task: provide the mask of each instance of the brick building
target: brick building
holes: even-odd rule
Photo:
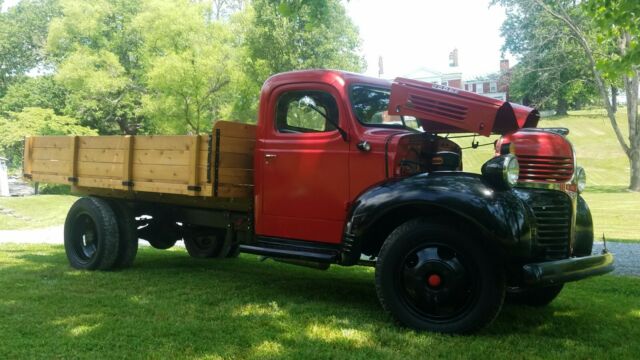
[[[464,79],[463,73],[458,66],[457,55],[457,48],[450,55],[450,72],[441,72],[426,68],[421,68],[411,73],[404,76],[405,77],[422,81],[429,82],[465,90],[501,100],[506,101],[508,97],[508,88],[510,76],[509,60],[500,60],[499,72],[494,73],[473,79]]]

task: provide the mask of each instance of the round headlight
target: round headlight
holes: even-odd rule
[[[519,177],[519,166],[517,158],[511,154],[506,154],[488,160],[482,167],[482,173],[489,183],[490,183],[497,188],[506,190],[516,185]]]
[[[586,186],[587,179],[585,170],[581,167],[577,167],[576,177],[576,181],[578,192],[581,193],[585,190]]]
[[[505,175],[505,181],[512,187],[516,185],[519,177],[519,164],[517,158],[514,156],[510,156],[506,158]]]

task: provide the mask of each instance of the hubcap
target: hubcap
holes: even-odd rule
[[[96,254],[98,246],[98,238],[95,224],[89,215],[85,214],[80,214],[76,220],[76,226],[74,226],[73,235],[73,243],[77,254],[82,260],[87,261],[91,260]]]
[[[404,259],[400,273],[401,290],[405,301],[412,309],[421,315],[435,321],[448,321],[463,314],[467,310],[473,298],[475,285],[475,277],[472,271],[465,265],[464,258],[449,246],[442,244],[429,244],[417,248],[410,252]]]

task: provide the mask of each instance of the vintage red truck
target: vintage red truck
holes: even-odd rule
[[[381,305],[398,323],[416,329],[450,333],[469,333],[487,325],[498,315],[506,295],[530,305],[546,306],[560,293],[564,283],[613,271],[613,255],[607,252],[592,255],[593,234],[590,210],[581,195],[586,183],[585,171],[579,167],[566,128],[536,128],[539,116],[534,109],[435,84],[399,78],[392,82],[341,71],[309,70],[273,75],[262,87],[257,125],[218,121],[210,134],[193,136],[156,136],[32,137],[25,139],[24,176],[34,181],[69,183],[75,192],[85,195],[70,208],[65,225],[65,248],[71,267],[89,270],[106,270],[131,266],[136,255],[139,237],[164,250],[183,238],[188,254],[197,257],[232,257],[243,251],[291,263],[326,269],[330,264],[375,266],[375,285]],[[502,136],[495,142],[495,156],[487,160],[479,174],[462,171],[462,149],[448,137],[458,133]]]

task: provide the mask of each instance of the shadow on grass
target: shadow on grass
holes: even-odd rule
[[[451,357],[506,356],[537,357],[597,357],[601,355],[624,357],[640,350],[630,338],[638,336],[640,279],[609,276],[568,285],[561,297],[549,307],[541,309],[507,306],[492,326],[476,335],[465,337],[419,333],[396,327],[381,310],[376,298],[372,270],[364,268],[337,268],[324,272],[271,262],[260,263],[254,256],[225,260],[198,260],[189,258],[183,251],[163,252],[145,248],[141,250],[134,268],[117,272],[83,272],[68,268],[62,247],[33,246],[22,249],[0,247],[0,259],[8,258],[8,264],[0,269],[0,310],[0,357],[64,357],[72,354],[83,357],[182,357],[299,358],[396,358]]]

